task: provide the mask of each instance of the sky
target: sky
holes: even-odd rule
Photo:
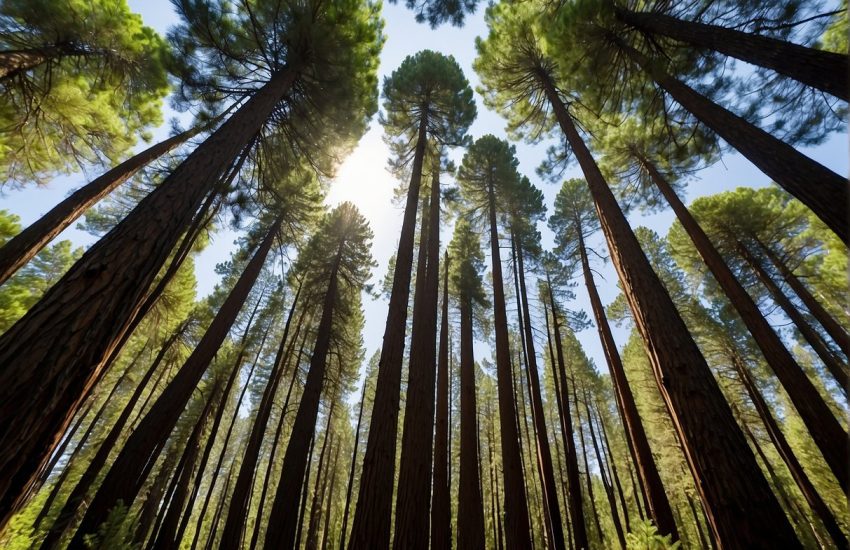
[[[344,161],[330,187],[326,202],[332,206],[346,200],[354,203],[368,220],[375,235],[371,252],[379,265],[373,272],[373,282],[380,283],[386,273],[388,260],[396,250],[402,215],[402,206],[393,203],[393,189],[399,184],[386,170],[389,151],[382,139],[382,130],[375,116],[370,127],[350,156]],[[380,82],[407,57],[425,48],[454,56],[474,89],[480,84],[471,65],[476,55],[474,43],[475,36],[487,36],[482,9],[467,18],[465,27],[460,29],[448,26],[433,30],[427,25],[416,23],[412,13],[401,4],[383,3],[386,41],[382,52],[379,73]],[[769,179],[739,154],[726,154],[721,161],[700,172],[690,181],[686,193],[687,200],[744,186],[757,187],[768,185]],[[0,197],[0,207],[20,216],[22,224],[28,225],[97,172],[58,178],[46,186],[13,191],[7,190]],[[236,234],[224,229],[216,235],[210,245],[197,261],[198,297],[209,293],[218,281],[213,266],[228,259]],[[550,212],[559,186],[542,180],[534,173],[550,143],[531,145],[516,143],[520,171],[542,190]],[[364,303],[366,323],[364,338],[367,359],[380,348],[388,306],[385,300],[366,298]],[[168,0],[129,0],[130,8],[141,15],[147,25],[163,34],[178,21]],[[803,150],[809,156],[841,174],[848,173],[847,135],[833,135],[825,144]],[[484,107],[480,94],[475,93],[478,115],[469,132],[474,139],[489,133],[506,139],[503,118]],[[607,304],[617,296],[616,275],[610,264],[597,264],[597,283],[603,301]],[[664,236],[673,220],[672,211],[651,215],[629,214],[632,226],[644,225]],[[587,353],[602,371],[607,370],[596,330],[592,327],[577,334]],[[81,245],[90,245],[94,238],[72,226],[60,236]],[[577,279],[576,300],[566,307],[591,312],[582,281]],[[166,106],[164,116],[166,123],[154,133],[156,141],[168,136],[168,119],[178,114]],[[540,224],[544,247],[552,248],[553,235],[544,224]],[[489,358],[489,348],[480,341],[476,346],[476,359]],[[581,171],[573,164],[564,172],[564,178],[581,177]],[[621,347],[628,335],[625,329],[615,329],[615,338]],[[590,244],[600,251],[605,251],[600,234]],[[451,227],[445,227],[442,233],[443,247],[451,234]],[[459,163],[463,151],[455,151],[451,157]],[[489,252],[489,243],[482,240],[483,249]]]

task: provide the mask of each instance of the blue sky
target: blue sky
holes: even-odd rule
[[[401,223],[401,207],[392,204],[393,188],[398,184],[385,170],[388,151],[382,140],[381,128],[376,119],[351,156],[345,161],[331,186],[327,202],[332,205],[345,200],[353,201],[369,220],[375,235],[373,254],[380,266],[374,270],[375,283],[383,280],[388,260],[395,250]],[[486,35],[482,10],[469,18],[463,29],[445,26],[435,30],[415,22],[412,13],[405,9],[402,5],[384,4],[386,42],[381,57],[380,73],[382,78],[396,68],[405,57],[426,48],[455,56],[473,87],[479,84],[471,66],[475,56],[474,37]],[[765,186],[770,180],[738,154],[728,154],[719,162],[697,174],[688,186],[686,202],[703,195],[712,194],[742,186]],[[0,207],[19,215],[23,224],[29,224],[87,179],[82,173],[58,178],[45,187],[8,192],[0,197]],[[207,294],[218,280],[213,270],[215,264],[228,258],[236,234],[226,230],[218,234],[198,262],[199,295]],[[551,208],[558,186],[541,181],[534,172],[544,157],[548,143],[533,146],[517,143],[520,171],[544,192],[547,207]],[[804,150],[806,154],[839,173],[846,174],[848,170],[848,151],[846,134],[832,136],[824,145]],[[130,9],[141,14],[146,24],[163,33],[177,21],[169,0],[129,0]],[[386,301],[367,299],[365,341],[368,357],[380,346],[386,317]],[[486,109],[477,93],[478,116],[469,133],[475,138],[488,133],[505,138],[504,122],[499,115]],[[645,225],[664,236],[673,219],[672,213],[668,211],[646,217],[636,214],[629,216],[633,226]],[[603,301],[610,302],[617,294],[615,273],[608,263],[596,267],[600,275],[597,279]],[[602,352],[595,329],[591,328],[578,334],[580,340],[599,368],[605,370]],[[70,227],[60,238],[69,238],[80,244],[91,244],[93,237]],[[590,310],[581,284],[576,289],[577,299],[568,307]],[[541,224],[545,247],[552,247],[552,234]],[[571,166],[564,174],[565,178],[582,176],[577,166]],[[476,345],[477,359],[490,352],[485,344]],[[615,337],[621,346],[627,335],[624,330],[615,330]],[[168,130],[166,125],[155,134],[156,140],[165,137]],[[450,236],[451,227],[443,230],[443,244]],[[175,114],[166,107],[165,121]],[[453,157],[459,162],[462,152],[457,151]],[[601,245],[601,236],[592,244]],[[481,243],[487,249],[488,242]]]

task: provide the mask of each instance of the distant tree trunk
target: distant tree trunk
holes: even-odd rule
[[[205,125],[199,125],[156,144],[137,154],[77,190],[17,235],[5,243],[0,250],[0,286],[17,271],[27,263],[52,240],[86,211],[150,163],[186,142],[204,129]]]
[[[305,545],[306,550],[317,550],[317,540],[322,511],[321,507],[323,502],[325,489],[328,475],[327,476],[328,462],[324,459],[329,458],[326,454],[328,445],[333,439],[330,425],[331,415],[329,414],[319,460],[310,508],[307,535]],[[331,409],[336,404],[331,403]]]
[[[133,543],[140,547],[147,538],[156,519],[157,512],[166,490],[167,484],[173,472],[178,458],[178,454],[176,448],[172,448],[167,455],[149,488],[141,506],[132,539]]]
[[[528,363],[527,368],[530,385],[531,403],[535,427],[538,458],[540,469],[542,473],[542,484],[543,498],[546,500],[552,539],[549,544],[557,550],[565,550],[563,528],[554,475],[552,460],[543,408],[537,363],[537,359],[531,322],[530,309],[528,301],[524,265],[524,251],[520,242],[516,242],[517,267],[520,289],[519,295],[523,317],[524,336]]]
[[[492,485],[494,489],[494,495],[496,522],[495,529],[497,534],[496,538],[497,550],[504,550],[503,524],[502,520],[501,499],[498,480],[498,474],[496,473],[495,458],[493,450],[495,440],[495,436],[493,432],[493,427],[495,423],[492,421],[493,417],[488,402],[488,418],[491,418],[490,428],[487,432],[488,444],[488,453],[491,470],[490,474],[492,479]]]
[[[850,199],[850,186],[845,178],[804,155],[796,149],[707,98],[663,70],[659,65],[625,43],[619,38],[614,38],[621,50],[677,102],[722,138],[780,186],[804,204],[846,243],[850,242],[850,227],[846,213],[848,203]],[[846,60],[841,75],[846,80],[847,71]]]
[[[335,257],[322,307],[322,315],[319,323],[309,370],[282,464],[281,476],[278,485],[266,534],[265,548],[292,548],[296,536],[298,509],[298,491],[294,489],[300,486],[306,472],[309,440],[314,431],[327,370],[326,362],[332,335],[334,312],[338,296],[338,274],[345,241],[341,241]]]
[[[195,349],[180,370],[130,436],[110,469],[87,511],[71,543],[70,548],[82,548],[84,535],[95,531],[106,518],[110,510],[119,500],[129,507],[138,493],[158,455],[157,443],[168,438],[191,395],[231,328],[261,270],[281,223],[279,219],[274,222]]]
[[[217,531],[225,505],[227,502],[227,494],[228,494],[234,471],[234,464],[231,463],[225,482],[225,484],[221,492],[219,500],[211,522],[210,531],[204,546],[205,550],[211,550],[215,543],[217,536]]]
[[[605,536],[601,527],[600,518],[596,505],[593,487],[592,478],[587,452],[587,448],[578,397],[575,376],[574,372],[569,374],[572,382],[572,395],[575,406],[576,419],[582,456],[585,467],[586,478],[587,496],[591,506],[591,510],[595,528],[599,536],[599,542],[602,547],[606,547]]]
[[[266,524],[264,513],[268,490],[272,483],[272,474],[278,449],[280,445],[280,440],[285,422],[286,411],[282,409],[273,438],[268,460],[260,497],[258,503],[258,507],[249,548],[257,548],[262,526]]]
[[[570,520],[577,550],[586,550],[590,548],[587,535],[585,516],[582,501],[577,453],[573,436],[574,432],[572,422],[566,376],[564,358],[556,306],[550,280],[547,274],[547,287],[553,324],[552,329],[556,352],[557,363],[552,363],[553,375],[559,387],[557,394],[561,420],[563,442],[566,455],[566,466],[569,491],[569,504]],[[549,330],[547,323],[547,338]]]
[[[790,546],[799,547],[795,534],[760,469],[710,369],[663,285],[651,267],[612,192],[579,134],[572,119],[548,75],[542,73],[540,80],[562,130],[586,177],[613,262],[638,329],[645,343],[657,384],[685,449],[685,455],[711,519],[710,523],[719,540],[733,548]]]
[[[347,538],[347,531],[348,519],[353,488],[355,471],[360,440],[360,434],[364,404],[366,399],[366,395],[368,375],[368,372],[364,377],[356,427],[354,445],[349,471],[349,475],[347,484],[346,497],[341,527],[339,549],[344,550]]]
[[[327,550],[332,517],[333,501],[335,490],[338,470],[337,468],[341,445],[337,445],[335,449],[331,470],[327,500],[324,505],[325,515],[325,523],[322,532],[322,540],[319,548],[322,550]]]
[[[738,252],[756,274],[759,280],[769,292],[775,303],[782,309],[834,378],[846,396],[850,382],[847,366],[838,359],[827,346],[817,331],[809,324],[800,311],[790,300],[761,263],[745,245],[739,241],[737,247]],[[806,425],[830,467],[845,491],[850,490],[850,473],[847,468],[850,454],[845,444],[847,435],[812,383],[801,369],[802,377],[811,387],[811,392],[820,399],[819,403],[804,402],[810,406],[822,406],[822,416],[818,417],[817,422],[812,419],[811,427],[807,421]],[[841,439],[827,439],[827,434]],[[806,417],[801,412],[801,418],[806,421]],[[793,394],[789,391],[789,398]]]
[[[443,291],[439,346],[437,367],[436,412],[434,443],[434,460],[433,489],[431,505],[431,547],[452,550],[450,489],[448,476],[449,456],[448,452],[449,426],[448,418],[449,414],[448,331],[448,272],[450,259],[446,251],[443,264]]]
[[[299,494],[300,496],[300,504],[297,511],[297,531],[295,537],[295,542],[292,548],[297,549],[301,549],[301,542],[303,527],[306,511],[306,503],[309,492],[310,479],[313,467],[313,453],[315,449],[315,434],[310,439],[310,445],[307,462],[306,471]],[[268,533],[268,525],[267,530]]]
[[[789,396],[815,441],[833,470],[840,468],[845,474],[843,480],[847,481],[847,464],[850,459],[847,446],[843,444],[847,435],[815,387],[762,314],[751,297],[740,283],[710,240],[654,164],[641,155],[637,155],[638,161],[665,197],[699,253],[744,322],[762,353]],[[807,334],[814,339],[813,348],[826,354],[824,361],[831,372],[840,374],[844,371],[825,350],[820,340],[805,321],[801,321]],[[778,289],[774,284],[770,289],[778,291],[783,304],[791,309],[798,321],[803,318]],[[845,389],[848,380],[845,371],[843,379],[839,378],[839,382]],[[772,285],[772,280],[764,284]],[[842,484],[846,491],[847,484]]]
[[[637,12],[616,6],[615,15],[623,22],[647,33],[662,35],[699,48],[706,48],[771,70],[846,101],[850,100],[848,73],[848,55],[812,48],[754,33],[744,32],[734,29],[671,17],[658,12]]]
[[[396,455],[401,377],[404,353],[416,220],[423,163],[427,142],[428,109],[425,105],[421,116],[402,226],[399,240],[391,294],[378,368],[376,389],[351,536],[348,550],[366,550],[390,547],[392,503]]]
[[[477,411],[473,346],[473,317],[471,299],[465,289],[461,289],[459,299],[460,309],[460,468],[458,490],[457,544],[459,550],[477,550],[485,547],[483,500],[481,492],[478,465],[480,460],[478,449]]]
[[[613,454],[604,420],[601,411],[601,405],[597,402],[595,407],[597,414],[597,420],[602,434],[602,438],[604,446],[604,454],[606,454],[611,477],[612,477],[617,490],[620,502],[623,512],[625,528],[627,532],[631,532],[631,526],[629,510],[626,502],[625,495],[617,469],[616,464],[616,460]]]
[[[537,489],[534,475],[526,476],[526,461],[525,448],[530,447],[529,429],[525,407],[525,399],[522,382],[521,366],[517,365],[517,370],[513,369],[515,363],[511,361],[511,367],[513,398],[515,405],[515,420],[519,433],[518,445],[523,475],[523,486],[526,499],[535,502],[537,501]],[[529,514],[529,532],[531,547],[536,548],[536,525],[533,517]],[[518,349],[517,363],[521,362],[520,353]],[[533,487],[529,489],[529,476]]]
[[[491,177],[488,186],[489,233],[490,232],[493,287],[494,326],[496,345],[496,363],[500,426],[502,441],[502,457],[505,497],[505,534],[507,548],[525,548],[530,546],[529,532],[530,534],[529,513],[524,487],[524,478],[519,443],[519,430],[515,419],[516,413],[512,385],[511,361],[501,261],[498,238],[494,184]]]
[[[707,540],[702,528],[698,513],[697,514],[696,506],[690,494],[686,493],[686,497],[700,542],[700,548],[716,548],[713,543],[709,544],[711,539]]]
[[[277,73],[185,160],[119,224],[96,244],[12,327],[0,337],[0,364],[11,366],[0,372],[0,433],[0,528],[4,527],[9,518],[25,501],[32,485],[77,411],[93,380],[97,379],[104,362],[131,322],[151,285],[203,201],[216,187],[218,177],[254,138],[281,98],[288,92],[298,75],[298,68],[292,67]]]
[[[433,166],[427,214],[427,225],[425,269],[417,269],[417,277],[423,272],[424,280],[420,290],[418,277],[415,292],[422,291],[421,310],[417,311],[415,297],[414,305],[406,400],[403,427],[398,487],[395,514],[395,532],[393,547],[397,550],[427,550],[429,544],[428,537],[422,535],[429,531],[429,506],[431,499],[433,435],[434,431],[437,321],[439,291],[440,213],[440,161],[438,157]],[[423,212],[423,225],[426,217]]]

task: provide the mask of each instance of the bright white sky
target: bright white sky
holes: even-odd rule
[[[369,221],[375,235],[372,252],[379,266],[374,272],[374,282],[380,282],[386,273],[387,263],[396,248],[401,222],[401,207],[392,204],[393,188],[398,184],[385,168],[389,152],[382,140],[382,129],[375,118],[369,131],[340,169],[327,198],[327,203],[333,205],[346,200],[355,203]],[[486,35],[482,11],[467,18],[467,25],[461,29],[445,26],[435,30],[415,22],[412,14],[401,5],[385,4],[384,8],[386,42],[381,57],[381,78],[394,70],[405,57],[426,48],[454,55],[474,88],[479,82],[471,66],[475,56],[474,37]],[[689,185],[688,199],[732,189],[739,186],[765,186],[770,180],[739,155],[727,155],[723,161],[701,172]],[[86,180],[82,173],[67,178],[59,178],[44,188],[10,192],[0,197],[0,207],[19,215],[26,226]],[[213,269],[216,263],[226,260],[233,247],[234,233],[225,231],[218,235],[197,263],[199,296],[208,293],[218,281]],[[521,171],[544,192],[547,206],[551,209],[558,186],[541,181],[533,172],[544,157],[547,143],[532,147],[524,144],[516,144]],[[130,7],[143,16],[145,23],[163,34],[177,20],[169,0],[129,0]],[[846,135],[837,135],[822,145],[804,152],[834,170],[846,174],[848,170]],[[386,315],[386,301],[367,299],[365,339],[367,359],[381,345]],[[470,131],[474,139],[488,133],[504,137],[504,122],[497,114],[486,109],[477,93],[478,116]],[[595,328],[577,334],[588,354],[600,369],[605,370],[605,361]],[[597,266],[599,286],[603,301],[610,302],[617,294],[615,273],[609,264]],[[667,212],[646,217],[635,214],[631,216],[632,226],[646,225],[663,236],[672,222],[673,214]],[[71,227],[60,238],[69,238],[80,244],[90,244],[94,238]],[[576,288],[577,299],[567,307],[590,310],[582,284]],[[552,236],[546,225],[540,225],[545,247],[552,247]],[[487,346],[481,343],[475,347],[477,360],[489,353]],[[576,165],[565,172],[565,178],[582,176]],[[624,330],[615,330],[615,337],[622,346],[627,336]],[[160,139],[166,136],[168,127],[162,127],[155,137]],[[451,227],[443,230],[443,246],[451,234]],[[166,109],[165,121],[175,114]],[[462,152],[455,152],[454,159],[459,162]],[[484,249],[489,251],[488,242],[481,242]]]

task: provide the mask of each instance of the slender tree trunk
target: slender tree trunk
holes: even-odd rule
[[[531,432],[528,421],[528,414],[526,408],[525,388],[522,382],[522,351],[517,349],[517,358],[516,371],[513,370],[513,361],[511,367],[514,395],[514,401],[517,405],[516,423],[519,428],[519,448],[521,460],[525,493],[527,500],[533,502],[541,502],[543,510],[539,508],[529,509],[530,539],[532,549],[537,547],[536,534],[538,525],[535,520],[542,524],[546,522],[543,518],[532,516],[532,512],[542,512],[542,516],[548,517],[542,497],[538,498],[537,476],[533,474],[527,475],[529,469],[526,465],[528,461],[533,461],[531,457],[526,457],[525,448],[531,455]],[[542,525],[545,531],[549,526]]]
[[[596,505],[593,487],[591,470],[587,454],[586,443],[582,421],[582,417],[580,409],[575,378],[575,374],[571,372],[570,376],[572,383],[572,395],[575,406],[576,420],[579,436],[579,441],[581,449],[582,457],[585,467],[587,494],[591,507],[591,511],[595,527],[598,534],[600,544],[605,548],[605,536],[601,526],[599,514]],[[565,391],[569,392],[569,388],[565,383]]]
[[[335,490],[338,470],[337,468],[341,445],[337,445],[335,451],[331,470],[327,500],[324,506],[325,514],[325,524],[322,530],[322,541],[320,546],[321,550],[327,550],[332,518],[333,501]]]
[[[557,363],[552,363],[553,374],[559,386],[558,396],[562,427],[562,435],[566,456],[566,466],[569,491],[569,502],[570,522],[572,526],[577,550],[586,550],[590,548],[587,533],[585,516],[582,501],[577,453],[573,436],[574,432],[570,407],[565,368],[565,364],[555,301],[551,285],[547,274],[547,286],[551,312]],[[549,328],[547,324],[547,334]]]
[[[473,345],[473,319],[471,299],[465,289],[461,289],[461,293],[458,297],[460,304],[460,462],[458,498],[457,535],[457,546],[459,550],[476,550],[483,549],[485,545],[483,498],[480,490],[478,444],[477,413]]]
[[[638,160],[666,199],[701,256],[743,320],[768,363],[787,392],[813,438],[832,469],[844,472],[842,487],[847,490],[847,464],[850,459],[845,443],[847,435],[817,390],[767,321],[751,297],[740,283],[710,240],[654,164],[641,155]],[[843,369],[833,361],[831,354],[827,354],[825,362],[831,372],[843,373]],[[838,379],[844,389],[848,386],[845,372],[844,379]],[[797,310],[791,305],[792,314],[796,314],[801,319]],[[790,305],[790,301],[784,300],[783,304]],[[780,299],[785,299],[780,290]],[[818,337],[814,345],[821,342]],[[772,284],[772,280],[764,284]],[[803,321],[806,328],[810,327]]]
[[[318,531],[322,515],[321,504],[324,499],[324,495],[327,479],[327,470],[328,464],[325,459],[328,445],[332,439],[332,435],[329,415],[319,459],[313,493],[311,502],[306,541],[305,546],[306,550],[316,550]]]
[[[169,449],[169,451],[158,472],[150,486],[141,506],[132,539],[133,543],[140,547],[147,538],[152,526],[156,519],[157,511],[165,493],[168,482],[174,470],[178,457],[176,448]]]
[[[448,467],[450,458],[448,453],[449,425],[448,419],[449,413],[448,332],[448,299],[449,295],[448,282],[449,257],[446,251],[443,264],[443,290],[437,372],[436,415],[434,441],[434,460],[433,489],[431,505],[431,547],[452,550],[450,488],[448,476]]]
[[[276,74],[182,163],[120,223],[96,244],[12,327],[0,339],[0,364],[11,365],[0,374],[0,426],[0,529],[27,498],[29,489],[48,460],[110,353],[136,314],[148,289],[203,201],[217,183],[217,177],[251,141],[299,74],[295,68],[288,68]]]
[[[696,506],[690,494],[686,494],[687,501],[693,518],[694,523],[700,542],[700,548],[715,548],[714,544],[709,544],[703,531],[696,508]]]
[[[600,404],[597,402],[595,405],[597,415],[597,419],[602,435],[604,453],[610,469],[610,474],[616,487],[623,512],[625,528],[627,532],[631,532],[631,524],[629,511],[625,495],[617,469],[616,464],[616,460],[612,451]]]
[[[685,449],[685,455],[710,518],[710,523],[719,541],[731,548],[799,546],[794,532],[766,481],[705,360],[665,289],[652,268],[590,152],[582,140],[570,115],[548,76],[544,74],[541,81],[561,128],[587,179],[609,250],[638,330],[643,338],[658,386]]]
[[[309,487],[312,470],[312,464],[313,454],[315,447],[315,436],[310,438],[310,446],[308,455],[306,472],[300,492],[300,504],[297,511],[297,531],[295,537],[295,542],[292,548],[296,550],[301,549],[301,541],[304,521],[304,517],[306,513],[306,503],[309,492]]]
[[[393,545],[396,550],[428,550],[428,537],[422,535],[429,531],[429,506],[431,499],[433,435],[434,430],[437,320],[439,291],[440,211],[440,161],[438,157],[432,166],[431,190],[427,218],[428,233],[425,240],[427,254],[425,270],[417,270],[425,273],[422,288],[421,311],[417,312],[416,301],[414,297],[413,323],[408,371],[408,380],[403,429],[398,487],[395,514],[395,533]],[[420,291],[418,278],[415,291]],[[423,225],[426,217],[423,213]]]
[[[492,413],[488,402],[488,417],[491,419],[490,428],[487,432],[488,442],[488,450],[491,467],[491,474],[493,477],[493,485],[495,493],[496,517],[497,523],[496,525],[497,537],[496,541],[498,550],[504,550],[504,530],[501,505],[501,497],[499,489],[498,474],[496,471],[495,456],[493,449],[495,442],[494,425]]]
[[[158,441],[167,439],[196,386],[230,330],[262,268],[281,222],[280,218],[274,222],[199,343],[180,370],[130,436],[110,469],[87,511],[71,543],[71,548],[82,548],[84,535],[95,531],[106,518],[111,508],[121,499],[128,507],[132,504],[158,454],[155,449]]]
[[[830,337],[840,348],[846,357],[850,358],[850,335],[841,325],[823,306],[812,294],[803,283],[772,249],[756,238],[754,238],[757,245],[770,260],[776,268],[786,283],[798,296],[809,311],[822,326]]]
[[[739,241],[737,245],[737,251],[756,274],[761,283],[766,287],[776,304],[782,309],[817,355],[834,378],[846,396],[850,382],[847,366],[840,361],[825,344],[819,333],[809,324],[800,311],[783,292],[762,264],[744,244]],[[850,457],[846,443],[847,435],[818,392],[809,378],[800,370],[802,377],[811,387],[811,391],[815,394],[811,399],[820,398],[820,403],[813,403],[819,407],[822,403],[822,417],[818,417],[818,423],[811,419],[811,426],[802,412],[798,409],[808,429],[845,492],[850,490],[850,473],[847,468]],[[840,439],[827,439],[827,434]],[[802,405],[813,406],[811,402],[806,402]],[[789,390],[789,397],[793,397]]]
[[[496,363],[500,426],[502,439],[502,457],[505,497],[505,531],[506,545],[509,550],[530,547],[530,530],[528,506],[524,489],[524,478],[519,443],[519,433],[516,421],[516,409],[512,388],[511,360],[507,326],[507,320],[496,217],[496,207],[492,178],[488,187],[489,226],[491,245],[491,255],[493,286],[494,327],[496,338]]]
[[[298,493],[294,488],[298,487],[304,478],[307,467],[308,443],[312,433],[314,432],[327,369],[326,361],[332,335],[332,325],[338,292],[338,273],[345,241],[341,241],[332,270],[329,275],[329,281],[322,308],[322,315],[318,326],[316,339],[308,373],[301,399],[283,461],[281,474],[266,534],[265,548],[291,548],[296,536],[298,509]]]
[[[423,163],[427,141],[428,107],[424,106],[415,147],[411,177],[399,241],[387,318],[379,362],[375,396],[352,529],[349,550],[368,550],[376,548],[390,548],[392,501],[395,470],[402,362],[403,364],[416,220]]]
[[[225,483],[223,488],[211,522],[210,531],[204,546],[205,550],[211,550],[215,543],[217,536],[217,531],[225,505],[227,502],[227,497],[232,479],[235,464],[231,463]]]
[[[780,186],[808,207],[834,232],[846,243],[850,242],[850,225],[846,214],[850,198],[850,186],[845,178],[804,155],[791,146],[715,103],[667,73],[656,63],[616,38],[618,44],[623,52],[639,66],[663,89],[676,101],[722,138]],[[846,79],[846,61],[841,75]]]
[[[258,505],[255,523],[252,531],[252,535],[249,548],[257,548],[258,543],[262,526],[266,524],[264,513],[268,490],[272,483],[272,475],[278,448],[279,448],[281,436],[285,422],[286,411],[282,409],[277,424],[270,452]]]
[[[347,538],[347,529],[350,506],[354,482],[355,471],[360,440],[360,432],[367,387],[368,376],[368,372],[364,375],[362,392],[359,407],[357,423],[355,430],[355,439],[351,462],[350,464],[345,503],[341,527],[339,546],[340,550],[344,549]]]
[[[637,12],[617,7],[614,12],[619,20],[640,30],[652,34],[659,34],[697,47],[713,50],[757,66],[764,67],[846,101],[850,100],[850,82],[848,78],[848,55],[816,49],[753,33],[671,17],[658,12]]]
[[[91,207],[137,173],[142,168],[181,145],[199,133],[205,126],[198,126],[156,144],[128,159],[74,192],[36,221],[4,244],[0,250],[0,286],[4,283],[17,271],[27,263],[52,240]]]

